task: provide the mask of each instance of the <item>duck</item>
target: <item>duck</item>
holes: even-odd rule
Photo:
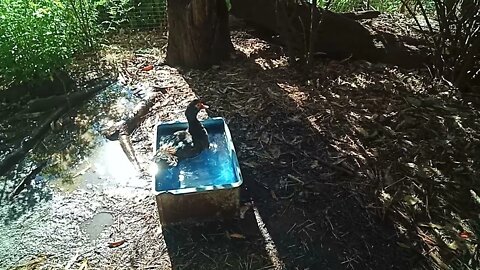
[[[207,131],[197,118],[198,113],[203,109],[207,109],[210,108],[199,99],[195,99],[189,103],[185,111],[185,115],[188,123],[188,128],[185,130],[178,131],[168,136],[162,140],[162,143],[154,155],[154,160],[156,164],[171,166],[176,166],[180,160],[192,158],[198,155],[204,150],[209,148],[209,140]]]

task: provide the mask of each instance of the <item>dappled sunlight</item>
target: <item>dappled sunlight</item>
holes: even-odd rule
[[[338,125],[337,114],[346,115],[342,108],[348,105],[339,93],[313,87],[314,84],[331,82],[326,80],[313,83],[305,83],[300,75],[290,68],[280,67],[265,70],[255,62],[256,57],[281,57],[274,51],[270,50],[230,63],[217,70],[190,72],[186,78],[195,91],[210,101],[213,112],[229,119],[248,193],[256,203],[256,211],[261,220],[257,225],[261,230],[269,228],[262,232],[263,243],[269,243],[264,248],[273,268],[300,266],[320,269],[325,265],[341,267],[342,262],[353,264],[350,259],[355,256],[368,256],[356,239],[357,235],[350,232],[358,230],[369,235],[364,238],[371,254],[383,251],[382,257],[376,255],[374,260],[363,260],[357,265],[368,265],[373,268],[389,265],[394,261],[402,265],[402,259],[391,256],[398,250],[395,246],[384,249],[391,241],[378,240],[378,235],[391,234],[390,228],[368,227],[375,221],[369,212],[360,210],[362,198],[348,188],[351,181],[349,177],[343,177],[343,173],[351,173],[351,169],[339,163],[346,161],[345,154],[339,155],[326,146],[331,130],[325,128],[325,124]],[[360,113],[355,111],[351,118],[359,118]],[[310,126],[312,122],[318,125],[318,130]],[[226,87],[228,95],[221,94]],[[339,244],[347,241],[348,246]],[[335,128],[344,128],[343,124]],[[236,76],[225,76],[232,73]]]
[[[270,48],[270,44],[266,43],[268,42],[260,41],[259,39],[251,38],[252,39],[245,38],[247,39],[242,39],[240,43],[238,42],[233,43],[235,49],[241,52],[247,56],[248,57],[250,57],[262,51],[264,51],[269,48]]]
[[[296,106],[302,107],[306,105],[305,101],[307,101],[308,97],[308,95],[304,92],[300,90],[300,87],[283,83],[277,83],[278,87],[286,92],[289,98],[290,98],[298,105]]]
[[[423,68],[409,69],[361,60],[363,52],[371,60],[386,60],[392,47],[367,52],[360,38],[357,44],[344,44],[352,49],[352,55],[343,55],[344,37],[332,27],[320,28],[322,35],[305,34],[303,41],[291,48],[301,35],[287,33],[296,29],[282,28],[283,21],[270,22],[281,35],[251,29],[231,30],[230,37],[235,51],[221,61],[207,62],[205,69],[173,68],[174,50],[166,60],[167,37],[158,31],[132,31],[120,28],[100,41],[95,50],[78,57],[69,68],[79,89],[107,73],[115,74],[115,83],[74,104],[68,95],[51,98],[70,102],[38,113],[29,98],[10,103],[8,109],[1,109],[0,158],[19,149],[20,161],[8,166],[0,196],[0,261],[10,265],[25,263],[25,269],[36,266],[72,269],[103,268],[220,270],[233,269],[410,269],[422,263],[443,266],[457,259],[460,264],[478,255],[480,192],[476,181],[480,176],[480,113],[465,96],[442,81],[430,79],[434,72]],[[154,162],[156,126],[164,121],[185,121],[185,106],[194,98],[201,98],[209,108],[201,111],[197,118],[222,117],[229,126],[235,150],[225,147],[224,136],[208,129],[210,148],[198,155],[209,163],[190,161],[189,165],[181,161],[169,172],[175,185],[158,187],[153,179],[161,166]],[[206,200],[194,211],[160,202],[155,190],[171,197],[176,189],[197,187],[210,197],[223,184],[230,186],[239,175],[236,164],[241,167],[243,183],[226,196],[232,203],[223,203],[221,211]],[[195,46],[198,40],[204,42],[201,29],[191,28],[194,39],[178,54],[201,58],[204,51]],[[166,226],[162,208],[166,208],[188,222]],[[25,150],[21,148],[39,126],[46,126],[39,140]],[[369,20],[362,20],[367,38],[383,29]],[[403,21],[389,37],[416,31]],[[308,65],[303,66],[303,58],[289,59],[286,55],[305,51],[308,45]],[[210,211],[216,216],[208,220],[196,220],[195,215]],[[220,219],[226,204],[232,205],[231,219]],[[296,10],[291,22],[304,24]],[[382,15],[377,19],[392,23],[395,17]],[[175,43],[170,39],[170,48],[179,48],[188,43]],[[422,52],[423,44],[411,44],[412,48]],[[214,39],[214,57],[221,55]],[[238,159],[232,164],[231,155],[236,152]],[[335,36],[322,45],[322,38]],[[265,36],[267,40],[255,37],[251,33]],[[54,108],[61,113],[49,116]],[[195,194],[185,194],[179,201]],[[280,16],[277,9],[271,16]]]
[[[233,138],[238,145],[242,169],[250,183],[246,182],[256,201],[261,200],[258,209],[281,258],[296,258],[294,254],[307,257],[310,250],[323,254],[333,263],[328,251],[333,250],[341,265],[347,267],[368,266],[374,269],[389,265],[406,265],[402,258],[415,255],[402,248],[411,241],[428,250],[438,243],[466,252],[472,249],[473,211],[457,211],[474,207],[470,190],[475,191],[472,180],[479,163],[472,157],[478,154],[473,146],[480,127],[473,110],[463,108],[467,105],[442,93],[450,91],[447,86],[426,79],[423,71],[405,70],[392,66],[361,61],[344,61],[324,60],[313,67],[309,74],[303,74],[280,64],[282,55],[274,45],[264,46],[261,40],[254,46],[250,38],[241,35],[234,38],[235,48],[246,56],[212,71],[189,72],[187,79],[196,91],[211,100],[217,113],[231,120]],[[284,234],[291,228],[310,219],[314,222],[304,236]],[[438,210],[449,208],[448,218],[456,227],[443,226],[445,213]],[[303,265],[301,260],[292,261],[283,259],[286,265]],[[378,217],[392,220],[390,227],[378,221]],[[339,240],[350,244],[345,246],[337,246]],[[355,245],[364,241],[366,245],[356,249]],[[410,224],[411,217],[421,220]],[[390,235],[379,240],[378,235]],[[379,252],[389,256],[375,256]],[[466,218],[461,222],[459,216]],[[316,230],[324,232],[321,236]]]
[[[254,62],[264,70],[268,70],[275,69],[281,67],[285,67],[288,65],[288,61],[285,57],[277,59],[268,59],[260,57],[256,58],[255,58]]]

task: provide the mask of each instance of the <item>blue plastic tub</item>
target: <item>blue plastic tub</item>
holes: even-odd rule
[[[230,218],[237,214],[239,202],[239,188],[243,181],[237,157],[229,129],[223,118],[212,118],[202,121],[209,135],[210,147],[199,155],[193,158],[179,161],[178,165],[161,171],[154,172],[154,190],[156,194],[157,206],[162,224],[166,224],[203,221],[211,219]],[[187,122],[166,122],[158,124],[155,130],[155,151],[160,147],[163,137],[188,127]]]

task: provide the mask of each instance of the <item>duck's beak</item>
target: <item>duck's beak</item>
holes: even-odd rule
[[[200,109],[207,109],[210,107],[206,105],[205,104],[201,102],[197,104],[197,108]]]

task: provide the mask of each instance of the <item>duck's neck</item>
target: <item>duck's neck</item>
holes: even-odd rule
[[[192,127],[194,130],[199,127],[202,128],[200,121],[197,119],[197,115],[189,116],[187,114],[188,128],[189,132],[191,132]]]
[[[192,136],[193,143],[195,147],[201,147],[202,143],[202,140],[207,136],[205,131],[199,120],[198,120],[196,116],[192,116],[194,117],[187,117],[188,123],[188,131]]]

